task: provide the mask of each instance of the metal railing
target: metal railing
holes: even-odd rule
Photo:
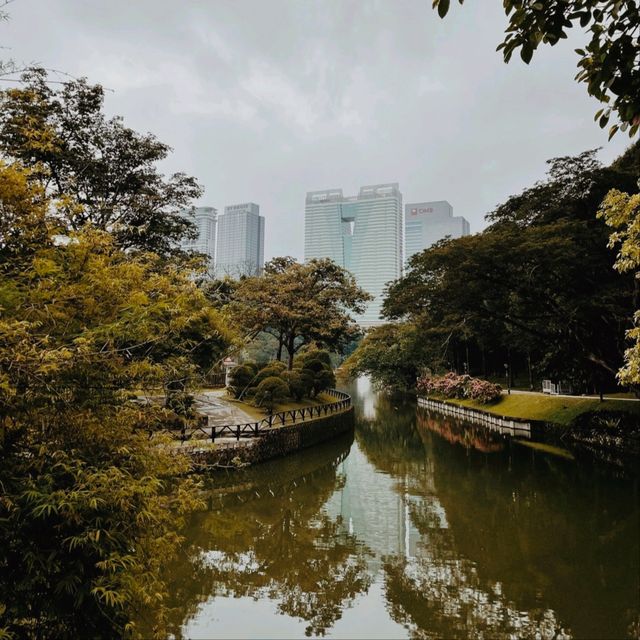
[[[200,424],[195,427],[183,427],[179,429],[162,429],[159,433],[168,433],[173,438],[183,442],[194,439],[215,441],[220,437],[234,438],[238,441],[243,438],[255,438],[272,429],[315,419],[346,410],[351,406],[351,398],[349,394],[334,389],[324,390],[323,393],[337,399],[332,402],[274,413],[268,415],[260,421],[228,425],[209,425],[208,416],[200,416]]]

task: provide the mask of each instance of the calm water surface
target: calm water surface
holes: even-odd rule
[[[306,452],[212,480],[208,511],[195,517],[187,533],[187,551],[171,570],[174,638],[288,637],[323,636],[339,638],[614,638],[637,637],[640,581],[640,516],[637,478],[585,460],[556,456],[416,408],[415,404],[376,395],[364,379],[350,389],[356,404],[356,434]]]

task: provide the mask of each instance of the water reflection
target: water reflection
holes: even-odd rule
[[[508,439],[434,416],[417,413],[412,401],[377,396],[363,382],[352,390],[357,399],[356,441],[343,440],[237,474],[216,478],[210,490],[210,510],[196,517],[189,530],[186,555],[171,570],[174,598],[175,637],[195,637],[329,635],[333,637],[594,637],[629,637],[637,624],[640,529],[637,480],[613,476],[605,469],[513,446]]]

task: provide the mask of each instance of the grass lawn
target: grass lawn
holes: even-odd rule
[[[549,396],[540,394],[512,394],[502,396],[501,400],[495,403],[487,405],[471,400],[446,399],[446,401],[482,410],[504,416],[514,417],[551,422],[567,426],[576,416],[589,411],[612,411],[631,412],[640,414],[640,402],[634,402],[612,399],[605,399],[602,403],[596,398],[589,398],[577,397],[573,398]]]
[[[291,401],[277,404],[274,408],[273,413],[303,408],[320,405],[335,401],[337,400],[328,394],[320,393],[316,398],[310,399],[304,399],[299,402]],[[229,402],[234,404],[257,420],[261,420],[267,416],[266,408],[256,406],[246,402],[235,399],[229,395],[225,395],[224,399]]]

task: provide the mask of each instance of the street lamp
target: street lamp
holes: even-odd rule
[[[505,376],[507,387],[508,393],[510,396],[511,391],[510,382],[509,367],[508,363],[504,363],[505,372]]]

